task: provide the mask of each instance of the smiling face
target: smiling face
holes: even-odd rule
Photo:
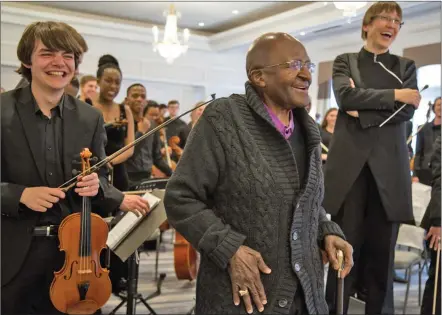
[[[118,94],[120,89],[121,83],[121,74],[119,70],[114,68],[106,68],[103,72],[103,74],[99,80],[100,93],[100,97],[106,101],[113,101]]]
[[[337,116],[337,110],[331,110],[326,117],[327,125],[327,126],[334,127],[336,122]]]
[[[96,95],[97,89],[97,81],[95,80],[91,80],[87,82],[81,87],[81,93],[86,97],[84,98],[94,99]]]
[[[27,68],[31,70],[32,76],[32,83],[42,89],[47,90],[59,91],[64,89],[71,81],[75,72],[75,66],[74,53],[70,53],[63,51],[57,51],[49,49],[38,39],[35,43],[34,51],[32,52],[30,65],[23,65]]]
[[[252,82],[263,92],[264,102],[273,104],[286,109],[291,109],[297,107],[306,107],[309,103],[309,99],[308,90],[312,79],[310,71],[305,65],[311,61],[303,45],[295,39],[289,36],[279,36],[274,38],[267,47],[268,64],[261,69],[255,71],[250,75]],[[282,64],[278,66],[272,66],[272,65]]]
[[[402,19],[400,15],[395,11],[391,12],[384,11],[374,16],[370,24],[363,26],[363,31],[365,31],[367,35],[367,44],[377,49],[387,51],[391,45],[396,38],[400,30],[400,24],[402,23]]]

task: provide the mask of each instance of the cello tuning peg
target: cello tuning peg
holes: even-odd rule
[[[211,94],[212,100],[214,100],[216,96],[216,94]]]

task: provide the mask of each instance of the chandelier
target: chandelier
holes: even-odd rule
[[[365,6],[366,6],[367,2],[363,1],[358,1],[360,2],[334,2],[335,7],[338,9],[343,11],[343,16],[351,18],[352,17],[356,16],[357,11]]]
[[[178,36],[177,21],[179,14],[175,10],[174,6],[171,5],[168,13],[164,33],[164,37],[162,41],[159,41],[159,31],[157,26],[153,26],[152,30],[154,38],[153,48],[154,52],[158,52],[162,57],[166,59],[167,63],[172,64],[175,59],[186,52],[188,48],[187,44],[190,36],[190,31],[186,28],[183,32],[183,44],[178,40]]]

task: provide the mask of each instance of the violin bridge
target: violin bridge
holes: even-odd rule
[[[84,270],[78,270],[77,273],[81,275],[87,274],[91,274],[92,272],[92,270],[90,269],[86,269]]]

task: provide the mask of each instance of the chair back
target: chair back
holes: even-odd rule
[[[424,244],[425,230],[422,228],[417,226],[405,224],[400,224],[399,231],[397,240],[396,245],[409,247],[418,250],[422,252],[424,251]]]

